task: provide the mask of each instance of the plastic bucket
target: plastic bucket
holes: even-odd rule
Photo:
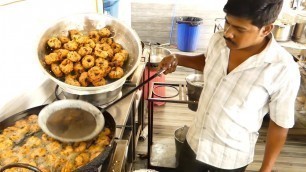
[[[196,17],[184,16],[182,17],[177,17],[176,20],[177,25],[178,23],[177,32],[177,45],[178,49],[182,51],[187,52],[195,51],[197,48],[197,46],[199,38],[200,29],[199,25],[203,23],[203,19]]]
[[[106,13],[109,14],[112,16],[117,18],[118,16],[118,8],[119,0],[104,0],[103,3],[104,12],[108,12]]]
[[[189,127],[185,125],[186,126],[176,129],[174,135],[175,135],[175,139],[176,155],[175,153],[176,159],[177,164],[176,162],[177,166],[178,165],[180,153],[184,142],[186,139],[186,137]]]

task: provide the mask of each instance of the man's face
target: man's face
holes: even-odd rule
[[[246,19],[232,16],[230,15],[226,15],[225,19],[224,32],[224,37],[227,45],[229,49],[242,49],[251,47],[259,43],[263,40],[264,36],[263,32],[263,28],[259,29],[258,27],[251,24],[251,20]]]

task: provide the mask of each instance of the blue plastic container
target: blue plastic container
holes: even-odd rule
[[[114,17],[118,18],[118,8],[119,0],[104,0],[103,3],[104,13],[105,11],[109,14]]]
[[[203,23],[203,19],[196,17],[185,16],[183,17],[177,17],[176,22],[178,24],[177,31],[177,46],[179,50],[186,52],[191,52],[196,50],[199,38],[200,29],[199,25]]]

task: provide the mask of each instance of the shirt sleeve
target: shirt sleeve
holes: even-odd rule
[[[270,101],[269,106],[270,112],[270,119],[276,123],[278,125],[284,128],[292,128],[294,124],[295,108],[295,102],[298,90],[299,90],[300,82],[300,74],[297,63],[293,63],[289,65],[287,66],[289,67],[284,67],[282,71],[278,74],[277,75],[277,80],[281,82],[275,82],[280,84],[274,87],[275,89],[270,96]]]
[[[219,38],[222,38],[222,31],[217,31],[219,32],[214,33],[210,39],[209,42],[206,52],[204,53],[206,60],[210,57],[211,52],[213,51],[215,47],[214,47],[217,41],[221,39]]]

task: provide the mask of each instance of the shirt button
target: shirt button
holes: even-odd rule
[[[223,80],[225,83],[226,79],[226,78],[224,78]]]
[[[206,128],[207,127],[203,127],[204,131]]]
[[[206,115],[209,115],[209,112],[207,112]]]

